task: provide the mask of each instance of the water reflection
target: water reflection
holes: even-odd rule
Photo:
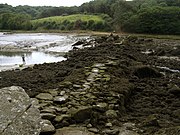
[[[40,52],[33,52],[31,53],[26,53],[22,54],[22,53],[17,54],[12,57],[13,56],[4,55],[0,54],[0,64],[1,66],[10,65],[24,64],[23,60],[22,59],[22,55],[24,55],[26,65],[37,64],[47,63],[56,62],[64,60],[67,60],[64,57],[60,56],[57,57],[57,56],[51,54]]]

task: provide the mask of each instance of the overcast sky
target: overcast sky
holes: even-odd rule
[[[1,5],[2,3],[4,4],[6,3],[13,6],[23,5],[38,6],[58,6],[56,7],[61,6],[79,6],[84,3],[87,2],[92,1],[90,0],[0,0]]]

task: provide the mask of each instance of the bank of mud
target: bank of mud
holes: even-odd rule
[[[81,49],[76,48],[78,45],[66,55],[67,60],[62,62],[38,65],[21,70],[0,72],[0,88],[12,86],[22,86],[30,96],[39,102],[38,106],[44,119],[50,120],[57,130],[65,127],[84,127],[94,134],[107,134],[114,135],[119,134],[135,135],[133,134],[152,135],[162,135],[166,134],[171,135],[176,135],[180,134],[180,103],[179,99],[180,93],[180,66],[179,62],[180,50],[180,40],[169,40],[151,39],[139,38],[132,36],[121,36],[111,35],[96,38],[93,42],[89,43],[85,42],[81,44],[92,45],[93,47]]]

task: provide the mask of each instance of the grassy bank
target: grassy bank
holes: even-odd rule
[[[67,31],[65,30],[90,30],[105,31],[109,31],[112,29],[110,24],[108,22],[109,18],[108,16],[103,14],[99,15],[93,15],[77,14],[73,14],[75,15],[59,16],[49,17],[40,19],[32,20],[31,23],[33,27],[33,29],[38,30],[47,30],[51,29]]]

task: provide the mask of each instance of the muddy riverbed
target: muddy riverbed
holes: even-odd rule
[[[47,108],[52,110],[52,106],[61,108],[63,110],[57,111],[50,111],[55,115],[54,118],[50,119],[55,128],[58,129],[64,127],[84,127],[94,134],[111,135],[176,135],[180,135],[180,102],[179,98],[180,94],[180,66],[179,62],[180,52],[180,40],[175,40],[153,39],[139,38],[131,36],[117,36],[112,35],[108,36],[98,37],[93,47],[81,49],[75,49],[69,52],[66,56],[67,60],[65,61],[48,64],[35,65],[24,70],[6,71],[0,73],[0,88],[12,86],[14,85],[23,87],[30,96],[38,99],[41,105],[45,105],[40,108],[42,113]],[[63,96],[63,102],[57,102],[45,99],[43,100],[37,95],[41,93],[48,93],[54,96],[60,95]]]

